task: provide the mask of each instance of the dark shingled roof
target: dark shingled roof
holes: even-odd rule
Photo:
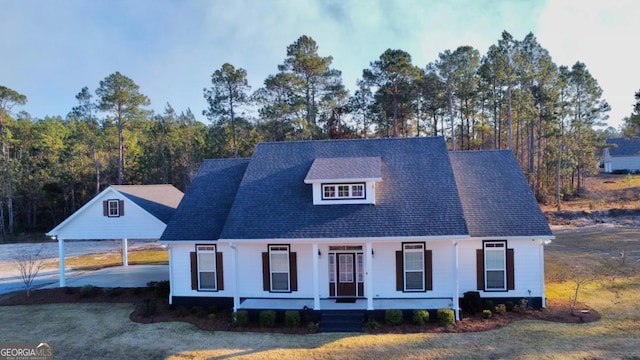
[[[172,185],[159,184],[161,185],[112,185],[112,187],[152,215],[166,224],[171,220],[184,194]]]
[[[381,179],[381,161],[380,157],[343,157],[341,158],[319,158],[315,159],[305,179],[309,183],[315,181],[337,179],[345,180],[368,179]]]
[[[607,139],[606,142],[607,145],[615,145],[609,148],[609,154],[612,156],[635,156],[640,155],[640,141],[633,139],[617,138],[612,139]]]
[[[259,144],[247,168],[220,238],[228,239],[337,238],[431,236],[464,235],[468,233],[454,177],[443,138],[430,138],[345,140],[268,143]],[[312,186],[303,182],[315,159],[339,157],[380,157],[382,181],[376,184],[376,205],[313,205]]]
[[[511,151],[448,152],[443,137],[431,138],[345,140],[267,143],[259,144],[251,159],[205,160],[187,191],[174,217],[168,225],[160,240],[274,239],[454,236],[492,237],[527,236],[552,236],[551,231]],[[313,205],[312,185],[303,183],[314,163],[320,160],[324,174],[337,174],[331,166],[340,168],[354,158],[367,159],[380,159],[380,182],[376,183],[376,204]]]
[[[221,159],[217,160],[204,160],[200,167],[199,171],[187,190],[182,202],[178,208],[174,217],[170,221],[160,239],[165,241],[180,240],[217,240],[221,232],[234,199],[239,185],[247,167],[250,159]]]
[[[472,237],[531,236],[552,236],[551,232],[547,222],[538,205],[525,177],[512,152],[508,150],[482,151],[449,152],[463,206],[469,232]]]

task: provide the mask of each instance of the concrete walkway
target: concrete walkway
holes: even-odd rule
[[[169,280],[169,265],[132,265],[124,267],[124,266],[111,267],[93,271],[68,271],[66,274],[66,287],[80,287],[86,285],[91,285],[101,287],[146,287],[149,281],[158,281]],[[57,269],[43,269],[38,275],[33,283],[33,288],[54,288],[59,286],[59,277]],[[20,278],[19,274],[0,274],[0,294],[21,290],[24,290],[24,284]]]

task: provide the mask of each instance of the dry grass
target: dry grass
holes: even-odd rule
[[[68,258],[65,261],[65,267],[76,270],[94,270],[102,268],[122,265],[122,257],[120,252],[108,252],[110,253],[90,254]],[[149,249],[147,250],[136,250],[128,252],[128,263],[131,265],[168,265],[168,251],[165,249]],[[58,260],[52,260],[45,265],[49,267],[58,267]]]
[[[557,238],[547,249],[547,272],[566,271],[604,260],[620,261],[614,258],[623,247],[637,255],[629,259],[620,275],[603,277],[587,285],[580,294],[582,300],[600,312],[602,319],[594,323],[575,325],[537,321],[520,321],[500,329],[477,333],[443,333],[370,335],[366,334],[323,334],[303,335],[225,332],[206,332],[186,323],[167,323],[141,324],[131,322],[128,317],[134,308],[130,305],[77,304],[0,307],[0,321],[3,325],[0,341],[45,341],[52,345],[56,358],[91,359],[135,358],[140,359],[302,359],[530,359],[638,359],[640,338],[640,310],[637,303],[640,298],[640,276],[638,272],[639,230],[604,229],[559,233]],[[547,297],[566,299],[574,294],[570,281],[548,281]]]

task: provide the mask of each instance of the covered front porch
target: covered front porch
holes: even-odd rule
[[[320,310],[372,310],[401,309],[431,309],[454,308],[454,299],[450,298],[425,298],[403,299],[373,299],[373,309],[367,309],[367,299],[361,298],[356,299],[352,302],[345,302],[338,299],[330,298],[332,299],[319,299]],[[300,310],[305,309],[314,310],[314,298],[278,299],[253,298],[241,299],[238,310],[257,310],[261,309],[284,310]],[[457,299],[455,301],[457,305]]]

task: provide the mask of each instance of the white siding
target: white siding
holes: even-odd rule
[[[610,168],[608,169],[610,172],[618,170],[625,170],[636,171],[640,170],[640,156],[618,156],[614,157],[609,157],[610,159],[605,158],[605,162],[610,163]]]
[[[210,242],[201,241],[203,242],[176,242],[170,243],[171,253],[170,265],[172,269],[171,295],[175,297],[232,297],[234,284],[233,271],[233,253],[228,244],[213,242],[216,246],[216,251],[223,253],[223,269],[224,289],[217,291],[202,291],[192,290],[191,277],[190,253],[196,251],[196,244],[213,244]]]
[[[115,191],[106,191],[80,209],[69,218],[67,222],[57,229],[58,238],[67,240],[102,239],[158,239],[164,230],[166,225],[131,201]],[[124,200],[124,216],[112,217],[103,216],[103,201],[110,199]]]
[[[541,284],[543,271],[540,267],[540,245],[539,241],[526,240],[512,240],[506,239],[508,249],[514,249],[514,266],[515,290],[496,292],[492,292],[480,291],[481,297],[485,298],[496,297],[540,297],[545,295],[541,293]],[[459,262],[460,268],[459,272],[460,296],[461,298],[466,291],[477,291],[476,256],[476,249],[482,249],[482,240],[475,240],[461,241],[459,244]],[[527,291],[531,289],[531,294]]]

